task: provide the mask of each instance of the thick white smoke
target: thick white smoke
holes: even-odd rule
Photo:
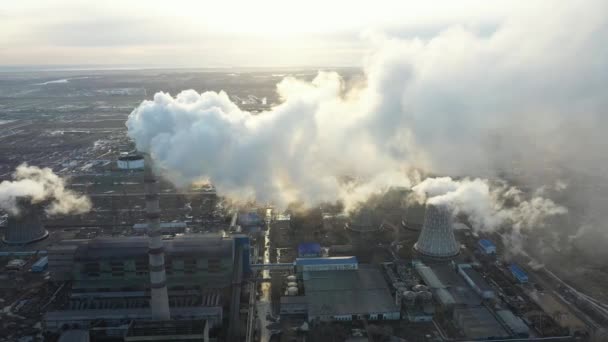
[[[51,215],[66,214],[78,214],[86,212],[91,209],[91,203],[88,197],[80,195],[70,190],[65,188],[65,181],[57,175],[49,168],[41,168],[33,166],[29,166],[25,163],[18,166],[13,175],[13,181],[4,181],[0,183],[0,209],[13,214],[19,214],[18,198],[29,198],[32,203],[48,203],[46,210],[47,214]]]
[[[608,97],[608,3],[603,1],[546,3],[546,6],[504,18],[493,32],[478,33],[461,26],[449,28],[428,39],[409,39],[374,35],[364,69],[366,84],[354,89],[346,89],[339,74],[322,71],[311,83],[287,77],[276,86],[283,102],[270,110],[256,115],[239,109],[225,93],[185,91],[173,97],[165,93],[157,93],[152,101],[145,101],[129,115],[127,127],[139,150],[149,153],[174,182],[181,184],[208,178],[224,194],[283,204],[296,200],[312,203],[342,199],[351,204],[391,185],[409,187],[412,183],[405,173],[413,168],[448,175],[508,179],[532,189],[565,180],[574,192],[580,184],[591,190],[581,197],[596,199],[605,198],[592,184],[605,181],[608,163],[605,157]],[[563,213],[563,208],[539,196],[517,202],[515,207],[495,207],[500,201],[485,179],[472,179],[438,195],[474,217],[480,227],[493,227],[509,220],[517,230],[536,225],[545,217]],[[585,205],[577,199],[568,204],[580,209]],[[501,190],[502,196],[517,196],[507,188]],[[356,179],[355,183],[341,181],[342,175]],[[604,222],[598,229],[607,229]],[[601,211],[589,215],[604,215]]]

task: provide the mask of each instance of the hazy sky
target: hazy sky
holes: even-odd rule
[[[383,33],[405,37],[430,37],[451,26],[458,25],[489,33],[514,11],[527,11],[527,7],[541,5],[539,1],[384,1],[321,0],[291,1],[286,0],[236,1],[177,0],[171,1],[149,0],[117,1],[51,0],[0,1],[0,65],[71,65],[75,64],[186,67],[265,66],[358,66],[369,45],[371,33]]]

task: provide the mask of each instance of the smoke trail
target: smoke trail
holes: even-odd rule
[[[239,109],[225,93],[185,91],[173,97],[165,93],[157,93],[152,101],[145,101],[131,113],[127,121],[128,133],[142,152],[149,152],[167,176],[179,185],[200,179],[210,179],[220,192],[239,198],[254,198],[280,205],[296,200],[312,203],[339,200],[352,204],[374,192],[381,192],[389,185],[412,186],[407,171],[417,169],[442,175],[480,177],[458,185],[442,195],[470,214],[484,230],[510,221],[516,230],[535,225],[548,217],[564,213],[564,208],[539,195],[516,202],[515,206],[495,206],[503,200],[516,200],[515,188],[507,187],[497,195],[482,178],[504,178],[530,190],[564,181],[569,184],[568,192],[571,196],[560,195],[573,215],[590,216],[602,224],[594,228],[606,231],[604,210],[588,211],[589,203],[605,202],[607,190],[597,184],[606,184],[608,162],[605,157],[608,98],[608,2],[592,1],[587,3],[549,2],[532,12],[514,14],[505,18],[492,33],[482,35],[457,25],[427,39],[405,39],[392,36],[372,36],[370,53],[365,62],[365,86],[346,90],[343,81],[337,73],[321,72],[311,83],[287,77],[276,86],[283,103],[258,115]],[[558,228],[573,236],[570,224]],[[342,176],[357,179],[355,183],[341,181]]]
[[[49,168],[41,168],[33,166],[29,166],[25,163],[18,166],[12,176],[14,180],[10,181],[4,181],[0,183],[0,209],[7,211],[13,214],[19,214],[19,208],[17,202],[17,198],[30,198],[32,203],[49,202],[46,210],[47,214],[51,215],[66,214],[78,214],[86,212],[91,209],[91,202],[86,196],[82,196],[70,190],[65,188],[65,181],[57,175]]]

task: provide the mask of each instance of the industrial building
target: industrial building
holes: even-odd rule
[[[75,245],[54,247],[49,250],[49,270],[53,280],[72,280],[74,292],[84,292],[118,290],[129,288],[136,290],[143,290],[149,287],[147,258],[148,248],[147,238],[142,236],[114,238],[99,238]],[[185,235],[162,241],[166,256],[165,265],[167,277],[167,283],[170,288],[194,289],[211,288],[222,288],[230,285],[234,262],[233,258],[236,246],[234,237],[224,237],[214,234]]]
[[[449,209],[446,205],[431,204],[427,204],[425,215],[424,224],[418,239],[414,246],[414,251],[422,258],[430,260],[448,260],[458,255],[460,251],[460,246],[456,240],[454,235],[452,223],[452,215]]]
[[[496,254],[497,251],[496,246],[494,243],[487,239],[480,239],[478,242],[478,247],[481,252],[486,255]]]
[[[310,271],[331,271],[354,270],[358,269],[358,263],[357,258],[353,256],[347,257],[336,257],[314,258],[297,258],[295,262],[296,271],[299,273]]]
[[[131,321],[123,341],[127,342],[162,341],[205,342],[209,341],[209,324],[204,320],[181,320],[177,321]]]
[[[23,197],[19,197],[15,199],[19,212],[9,214],[7,225],[3,238],[3,242],[9,245],[23,245],[35,242],[47,238],[49,234],[42,223],[42,217],[44,217],[44,207],[43,203],[32,204],[30,198]]]
[[[160,225],[160,229],[162,234],[171,234],[184,233],[188,225],[184,222],[161,222]],[[137,223],[133,225],[133,231],[137,233],[146,233],[148,227],[148,223]]]
[[[145,164],[144,157],[138,154],[125,154],[120,156],[117,160],[117,165],[118,169],[125,170],[140,170],[144,169]]]
[[[509,265],[509,269],[514,278],[518,281],[518,282],[523,284],[528,282],[528,276],[524,270],[518,265],[514,263],[513,263]]]
[[[303,274],[304,280],[305,296],[307,303],[307,314],[309,322],[322,321],[347,321],[365,318],[369,320],[398,320],[400,316],[400,308],[396,305],[381,271],[377,267],[369,265],[362,265],[358,268],[336,272],[331,270],[317,271],[308,271]]]
[[[298,255],[300,258],[321,257],[322,255],[322,251],[320,243],[308,242],[306,243],[300,243],[298,246]]]
[[[483,277],[468,264],[461,264],[457,266],[458,272],[464,279],[471,288],[480,296],[484,299],[492,299],[495,295],[494,291],[488,284]]]
[[[506,338],[510,336],[510,335],[501,325],[487,308],[483,307],[474,307],[470,308],[458,308],[454,310],[453,319],[455,324],[467,338],[475,340],[482,340]]]
[[[496,314],[501,322],[505,325],[511,334],[511,336],[518,338],[525,338],[529,337],[529,329],[522,319],[516,316],[509,310],[504,309],[502,310],[497,310]]]

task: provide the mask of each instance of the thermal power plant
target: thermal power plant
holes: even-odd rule
[[[29,198],[17,198],[16,201],[19,212],[15,214],[10,214],[8,218],[6,232],[3,238],[4,243],[12,245],[21,245],[30,243],[44,239],[49,235],[41,221],[44,214],[44,209],[43,204],[39,203],[35,204],[31,203]]]
[[[150,301],[153,319],[158,320],[170,320],[170,312],[166,279],[164,255],[164,248],[162,240],[160,224],[160,214],[158,188],[158,184],[151,165],[149,155],[145,163],[144,181],[145,187],[146,211],[146,216],[148,227],[147,231],[149,248],[148,252],[151,295]]]
[[[459,254],[460,247],[455,238],[452,225],[452,217],[449,208],[445,205],[431,204],[427,204],[423,227],[418,239],[413,249],[422,257],[439,260],[452,258]]]

